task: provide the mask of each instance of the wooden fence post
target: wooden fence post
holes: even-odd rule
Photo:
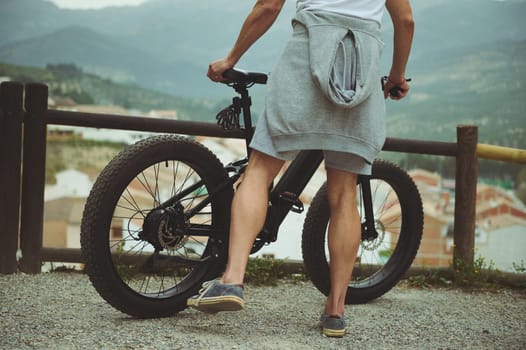
[[[47,110],[48,88],[43,84],[34,83],[26,85],[26,94],[25,101],[26,117],[24,124],[23,157],[22,192],[20,247],[22,251],[22,258],[20,262],[20,269],[27,273],[40,273],[42,262],[41,256],[43,229],[44,196],[45,176],[46,142],[47,130],[44,115]]]
[[[467,267],[472,267],[474,260],[475,219],[476,213],[476,193],[478,172],[478,168],[476,151],[478,139],[478,130],[477,126],[459,126],[457,129],[457,140],[458,148],[456,162],[455,208],[454,227],[454,251],[453,264],[455,271]]]
[[[0,163],[2,167],[0,175],[0,274],[8,274],[17,272],[17,263],[16,254],[18,247],[18,241],[20,206],[21,148],[21,136],[23,113],[23,84],[15,82],[3,82],[0,86]]]

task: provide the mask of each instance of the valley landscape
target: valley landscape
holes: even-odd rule
[[[221,84],[210,83],[205,76],[207,63],[223,56],[230,47],[252,2],[233,3],[229,0],[150,0],[138,6],[104,8],[99,10],[76,10],[62,9],[45,0],[0,0],[0,76],[23,81],[41,81],[49,84],[52,94],[68,96],[77,102],[121,106],[128,109],[147,112],[152,109],[177,109],[179,119],[213,122],[218,109],[229,104],[233,93]],[[413,79],[411,92],[407,100],[397,103],[388,100],[388,136],[394,137],[441,141],[455,141],[457,124],[473,124],[479,126],[479,142],[526,149],[526,99],[524,93],[526,82],[526,24],[523,19],[526,9],[526,0],[437,0],[413,2],[417,33],[407,75]],[[290,32],[290,19],[294,12],[294,1],[288,1],[275,26],[255,45],[237,66],[252,70],[270,72]],[[392,48],[390,23],[386,15],[384,30],[385,45],[382,65],[387,73]],[[264,88],[253,89],[255,111],[262,110]],[[504,165],[493,162],[498,169]]]

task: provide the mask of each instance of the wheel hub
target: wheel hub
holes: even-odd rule
[[[181,247],[186,242],[187,238],[185,234],[188,227],[188,223],[184,216],[184,208],[179,202],[173,206],[163,209],[154,210],[148,214],[144,221],[143,230],[140,236],[140,238],[145,240],[152,244],[156,250],[161,250],[165,249],[170,250],[175,250]]]

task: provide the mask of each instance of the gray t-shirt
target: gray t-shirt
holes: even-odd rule
[[[368,20],[372,20],[378,23],[381,23],[384,12],[386,0],[297,0],[297,11],[304,10],[318,10],[336,13],[342,15],[355,17]]]

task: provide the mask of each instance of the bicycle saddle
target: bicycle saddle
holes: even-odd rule
[[[251,84],[266,84],[268,76],[265,73],[251,72],[239,69],[233,68],[228,70],[223,73],[223,77],[227,79],[226,83],[235,83],[248,85]]]

